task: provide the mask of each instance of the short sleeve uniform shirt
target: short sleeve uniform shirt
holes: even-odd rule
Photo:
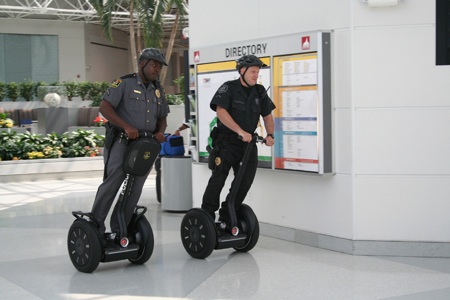
[[[113,81],[104,95],[103,99],[109,102],[115,109],[118,115],[129,124],[141,131],[155,132],[158,118],[162,118],[166,117],[170,111],[163,89],[158,82],[149,84],[147,89],[137,74],[129,74]]]
[[[256,130],[260,116],[264,117],[270,114],[275,107],[272,101],[268,96],[263,86],[258,84],[257,84],[251,88],[248,95],[241,84],[239,79],[234,80],[225,82],[217,91],[210,102],[210,108],[216,112],[217,104],[227,110],[233,119],[241,128],[247,132],[252,133]],[[219,130],[231,131],[219,122],[218,125]]]

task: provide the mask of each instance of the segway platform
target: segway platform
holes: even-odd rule
[[[237,189],[242,179],[252,148],[252,144],[264,140],[260,137],[254,134],[253,141],[246,147],[241,166],[235,179],[237,184],[230,192],[230,200],[228,203],[229,220],[216,223],[206,211],[200,208],[194,208],[188,211],[182,220],[180,232],[183,245],[188,254],[195,258],[203,259],[209,256],[214,249],[218,249],[233,248],[237,251],[244,252],[250,251],[257,243],[259,236],[259,223],[257,218],[253,211],[248,205],[244,204],[236,211],[234,205]]]
[[[98,266],[100,262],[109,262],[127,259],[134,264],[143,264],[151,257],[154,246],[154,239],[152,229],[148,221],[144,215],[147,209],[145,206],[136,206],[131,220],[127,227],[125,220],[124,211],[127,198],[131,191],[135,176],[142,176],[148,173],[151,169],[160,151],[160,144],[149,135],[144,133],[140,135],[140,139],[130,142],[124,159],[123,169],[126,174],[124,182],[117,201],[118,209],[118,215],[120,230],[119,234],[106,233],[102,237],[94,218],[90,212],[73,211],[72,214],[76,218],[69,230],[67,241],[69,255],[73,264],[78,271],[88,273],[93,272]]]
[[[207,257],[211,254],[213,250],[232,248],[240,252],[246,252],[251,250],[257,243],[259,236],[259,225],[258,220],[252,209],[248,205],[242,204],[237,213],[239,233],[233,234],[228,224],[223,222],[218,222],[214,223],[212,219],[207,212],[200,208],[194,208],[188,211],[184,217],[181,224],[181,237],[183,245],[188,254],[195,258],[202,259]]]

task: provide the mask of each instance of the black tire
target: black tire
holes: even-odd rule
[[[83,219],[76,219],[73,223],[69,230],[67,242],[70,259],[77,270],[84,273],[92,273],[98,266],[102,256],[102,248],[97,227],[93,223]]]
[[[247,237],[246,244],[242,247],[234,247],[235,250],[241,252],[245,252],[249,251],[254,248],[258,241],[259,237],[259,223],[257,218],[252,209],[248,205],[242,204],[241,207],[237,213],[238,225],[242,233],[246,233]]]
[[[154,238],[152,229],[150,224],[144,215],[138,219],[136,228],[130,228],[130,233],[133,241],[139,245],[138,257],[133,259],[128,260],[134,264],[143,264],[147,262],[150,258],[153,252],[154,246]]]
[[[203,259],[209,256],[215,248],[216,242],[216,230],[214,222],[207,212],[202,209],[195,208],[188,211],[182,220],[180,232],[181,232],[181,238],[184,248],[192,258]]]

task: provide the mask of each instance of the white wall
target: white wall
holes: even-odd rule
[[[85,24],[85,36],[86,54],[85,58],[86,68],[86,79],[93,82],[98,81],[102,81],[111,82],[115,79],[129,73],[133,73],[133,67],[131,63],[131,56],[128,50],[130,43],[129,36],[127,33],[119,31],[114,31],[113,37],[113,41],[111,42],[104,37],[102,26],[90,24]]]
[[[333,44],[332,55],[334,155],[335,174],[323,177],[289,172],[260,169],[246,202],[252,206],[261,222],[317,233],[356,240],[450,242],[450,203],[447,199],[450,191],[450,160],[446,158],[450,152],[450,108],[448,99],[450,85],[445,84],[450,76],[450,66],[435,67],[435,2],[428,0],[406,0],[394,7],[369,7],[358,0],[326,0],[314,1],[302,0],[290,1],[250,0],[244,1],[190,0],[190,50],[206,46],[312,30],[333,30]],[[197,164],[193,166],[194,205],[199,206],[210,173],[205,164]]]
[[[435,67],[435,1],[416,1],[404,1],[398,7],[375,9],[355,4],[353,60],[353,125],[354,153],[353,162],[355,193],[355,235],[357,239],[375,240],[450,241],[448,196],[450,179],[450,162],[447,158],[450,148],[450,114],[448,98],[450,87],[445,83],[450,77],[450,66]]]

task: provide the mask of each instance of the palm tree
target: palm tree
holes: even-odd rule
[[[163,15],[173,8],[177,8],[177,13],[176,22],[174,26],[175,32],[179,21],[179,16],[183,16],[187,14],[186,4],[186,0],[129,0],[130,24],[130,46],[133,64],[135,73],[137,70],[137,54],[141,49],[136,49],[135,35],[137,30],[139,32],[136,36],[140,37],[140,31],[142,27],[144,42],[145,47],[152,47],[161,48],[163,40]],[[118,0],[95,0],[91,2],[97,11],[102,24],[105,35],[110,41],[113,41],[112,32],[112,19],[116,6],[124,1]],[[170,56],[172,52],[175,36],[172,32],[166,53],[167,60],[170,60]],[[135,28],[134,21],[137,18],[138,28]],[[163,85],[163,80],[160,81]]]

